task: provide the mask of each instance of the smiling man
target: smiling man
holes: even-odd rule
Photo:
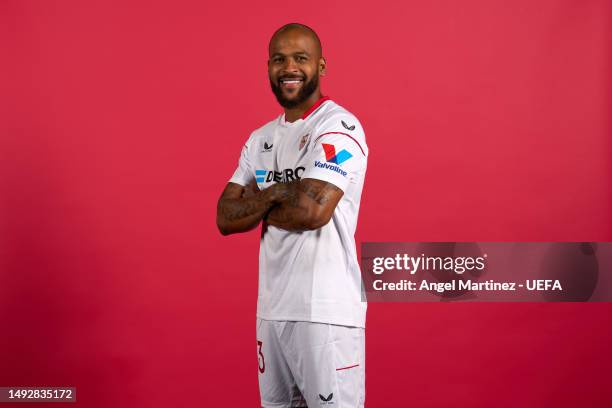
[[[319,78],[325,74],[326,64],[318,35],[307,26],[293,23],[283,26],[273,34],[269,46],[268,72],[272,90],[285,112],[251,134],[242,150],[238,167],[218,201],[217,224],[223,235],[248,231],[263,223],[260,246],[257,316],[257,347],[261,404],[265,407],[363,407],[365,398],[365,326],[366,304],[361,292],[361,276],[356,254],[354,235],[366,169],[368,150],[361,124],[352,114],[321,93]]]

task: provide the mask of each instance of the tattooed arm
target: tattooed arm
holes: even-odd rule
[[[222,235],[226,235],[248,231],[256,227],[273,206],[286,198],[288,190],[284,185],[276,184],[262,191],[258,190],[254,182],[245,187],[239,184],[229,182],[218,201],[217,212],[217,225]]]
[[[315,179],[310,179],[306,178],[299,181],[290,183],[285,185],[287,190],[280,202],[280,205],[274,206],[267,215],[265,219],[268,224],[290,231],[297,231],[312,230],[320,228],[329,222],[338,203],[343,195],[343,191],[331,183]]]

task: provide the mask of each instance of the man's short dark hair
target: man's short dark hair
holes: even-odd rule
[[[313,38],[317,45],[321,56],[322,54],[322,47],[320,39],[316,32],[308,26],[300,23],[289,23],[284,25],[275,31],[270,40],[270,46],[273,39],[278,35],[284,32],[292,30],[300,30],[305,32]]]

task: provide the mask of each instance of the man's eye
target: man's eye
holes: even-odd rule
[[[306,58],[302,56],[298,56],[297,58],[296,56],[296,60],[299,62],[302,62],[306,60]]]
[[[272,61],[275,63],[281,63],[283,62],[283,58],[276,58]]]

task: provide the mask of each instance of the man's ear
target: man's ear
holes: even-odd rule
[[[326,61],[324,57],[321,57],[319,61],[319,72],[320,76],[325,76],[326,72]]]

